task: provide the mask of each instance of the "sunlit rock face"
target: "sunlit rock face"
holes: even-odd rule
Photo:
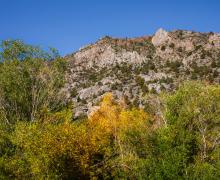
[[[158,46],[168,41],[169,41],[170,38],[167,31],[166,31],[161,28],[155,33],[155,34],[152,39],[152,42],[154,46]]]
[[[102,95],[107,92],[111,92],[119,99],[123,98],[132,104],[137,106],[144,107],[148,101],[146,97],[147,94],[158,93],[165,91],[171,91],[175,90],[179,83],[188,80],[200,80],[207,81],[211,83],[220,83],[220,34],[216,33],[203,33],[181,30],[167,31],[161,28],[152,36],[147,36],[135,38],[113,38],[107,36],[98,40],[97,42],[88,45],[82,48],[78,51],[65,57],[69,65],[66,75],[67,82],[65,88],[68,99],[72,101],[74,105],[74,111],[75,117],[83,116],[93,111],[93,107],[97,107]]]

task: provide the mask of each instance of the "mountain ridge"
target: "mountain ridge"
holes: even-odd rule
[[[65,89],[67,93],[67,97],[72,100],[75,106],[74,110],[76,117],[83,114],[87,114],[92,110],[105,92],[112,92],[118,98],[126,98],[131,104],[135,104],[142,108],[146,103],[146,95],[150,93],[159,93],[162,91],[174,91],[180,82],[188,80],[200,80],[212,83],[220,83],[220,34],[211,32],[207,33],[202,33],[191,31],[182,30],[166,31],[160,28],[153,36],[146,36],[135,38],[114,38],[107,36],[100,39],[95,43],[87,45],[76,52],[63,58],[68,62],[68,70],[66,74],[67,83]]]

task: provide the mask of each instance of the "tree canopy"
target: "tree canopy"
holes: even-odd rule
[[[155,114],[146,107],[142,109],[132,106],[127,106],[123,100],[115,99],[112,93],[104,94],[97,109],[84,119],[73,120],[72,107],[64,97],[63,89],[65,82],[64,74],[67,66],[64,60],[58,56],[56,51],[46,52],[39,48],[27,45],[20,41],[4,41],[2,45],[0,68],[0,179],[220,179],[220,85],[214,85],[198,82],[188,82],[183,84],[174,92],[155,95],[160,101],[164,108],[156,107],[162,113],[159,119],[155,118]],[[160,125],[155,126],[156,121],[161,121]]]

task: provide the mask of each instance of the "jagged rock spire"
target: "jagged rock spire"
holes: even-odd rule
[[[168,34],[168,32],[161,28],[160,29],[159,28],[155,34],[152,39],[152,44],[153,42],[154,46],[157,46],[163,43],[169,39]]]

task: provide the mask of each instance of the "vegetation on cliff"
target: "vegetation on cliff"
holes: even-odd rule
[[[36,47],[29,46],[19,41],[5,41],[2,45],[0,69],[0,179],[219,179],[220,173],[220,85],[203,82],[186,82],[179,86],[175,92],[164,92],[157,96],[145,91],[149,104],[141,108],[129,103],[126,98],[116,99],[112,93],[105,93],[96,110],[87,117],[73,120],[73,103],[65,98],[65,73],[67,66],[65,60],[57,55],[56,51],[45,52]],[[160,105],[153,107],[150,99],[158,99]],[[142,78],[136,78],[139,83],[144,86]]]

